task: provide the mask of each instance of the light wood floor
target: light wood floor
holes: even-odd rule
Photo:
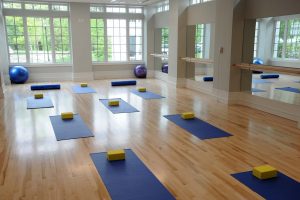
[[[71,87],[74,83],[62,83],[62,89],[58,91],[47,91],[55,105],[53,109],[27,110],[25,97],[34,94],[29,89],[29,85],[22,85],[8,88],[7,97],[0,101],[0,200],[54,200],[58,199],[71,200],[78,200],[110,199],[89,155],[92,152],[99,152],[117,148],[131,148],[145,164],[176,198],[181,200],[220,199],[262,199],[258,195],[231,177],[230,174],[250,170],[254,166],[267,163],[272,165],[282,172],[300,182],[300,130],[296,128],[296,122],[291,121],[242,106],[227,106],[206,95],[186,89],[177,89],[159,80],[139,80],[139,86],[146,86],[149,90],[164,95],[167,99],[146,101],[128,92],[134,87],[123,87],[111,88],[108,81],[95,81],[88,83],[99,92],[95,94],[80,95],[72,94]],[[233,137],[208,140],[202,141],[186,132],[167,120],[162,115],[179,113],[185,111],[194,111],[198,117],[234,135]],[[64,111],[71,111],[78,112],[95,135],[91,138],[63,141],[57,142],[48,116],[58,114]],[[138,113],[114,115],[101,104],[98,98],[121,97],[142,112]]]

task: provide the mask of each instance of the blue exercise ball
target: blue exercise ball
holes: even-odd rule
[[[264,64],[263,60],[259,58],[255,58],[253,61],[253,64],[259,65],[263,65]]]
[[[137,78],[146,78],[147,74],[147,67],[146,69],[145,65],[137,65],[134,69],[134,73]]]
[[[168,63],[164,63],[162,66],[162,71],[163,73],[167,73],[168,75]]]
[[[14,66],[10,67],[9,72],[10,79],[12,83],[20,84],[24,83],[28,80],[29,74],[28,70],[23,66],[19,65],[18,66]]]

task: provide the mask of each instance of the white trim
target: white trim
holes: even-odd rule
[[[92,65],[95,66],[99,66],[114,65],[134,65],[145,64],[145,62],[143,61],[129,61],[125,62],[103,62],[99,63],[93,62]]]
[[[77,73],[73,73],[72,78],[73,76],[73,81],[89,81],[94,80],[94,73],[92,72],[79,72]]]
[[[71,81],[72,79],[72,73],[68,72],[62,72],[58,73],[32,73],[30,74],[28,82],[39,82],[62,81]]]

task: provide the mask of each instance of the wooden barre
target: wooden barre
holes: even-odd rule
[[[156,57],[167,59],[168,59],[168,55],[164,54],[150,54],[151,56]]]
[[[189,57],[185,57],[180,59],[183,60],[187,62],[197,63],[202,64],[213,64],[214,62],[213,60],[207,59],[193,58]]]
[[[237,67],[241,69],[249,70],[254,71],[258,71],[275,72],[287,74],[294,75],[300,75],[300,68],[295,68],[279,66],[261,65],[249,64],[245,63],[241,63],[239,64],[235,64],[231,66],[236,67]]]

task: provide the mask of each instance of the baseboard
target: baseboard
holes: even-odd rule
[[[96,80],[113,79],[126,79],[135,78],[134,74],[133,74],[132,70],[120,70],[116,71],[94,71],[94,79]]]
[[[89,81],[94,80],[94,73],[92,72],[80,72],[78,73],[73,73],[73,81]]]
[[[72,79],[72,73],[68,72],[65,72],[61,73],[31,73],[29,78],[28,82],[47,82],[64,81],[71,81]]]

